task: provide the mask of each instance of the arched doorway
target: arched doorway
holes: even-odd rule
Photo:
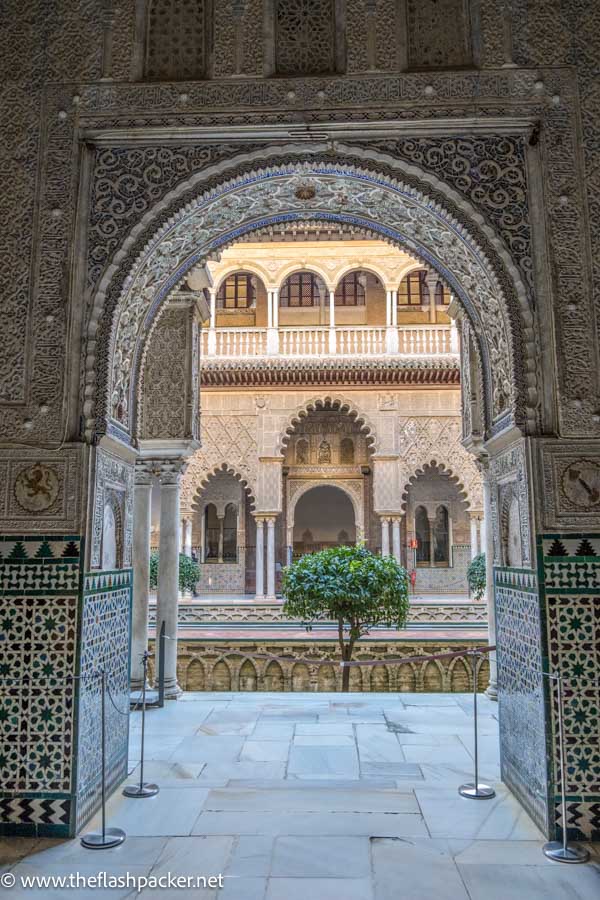
[[[293,554],[295,558],[304,554],[331,547],[356,543],[356,528],[354,506],[348,494],[338,486],[326,484],[309,489],[303,494],[295,505],[293,515]]]
[[[311,159],[252,171],[252,179],[227,180],[203,194],[201,183],[187,184],[187,203],[171,194],[171,212],[157,208],[152,221],[169,221],[160,228],[146,231],[142,255],[132,239],[121,248],[132,264],[109,285],[108,277],[97,293],[90,350],[86,412],[90,434],[115,429],[125,442],[136,438],[138,423],[138,388],[146,341],[168,296],[192,267],[200,265],[213,253],[241,235],[282,220],[322,219],[349,222],[408,248],[413,255],[438,273],[454,296],[449,315],[459,317],[463,362],[464,440],[490,463],[490,506],[497,513],[499,481],[513,480],[519,485],[519,527],[523,567],[534,574],[531,503],[531,455],[526,454],[522,434],[536,434],[539,429],[542,361],[537,358],[532,296],[521,270],[492,226],[448,185],[398,160],[360,151],[364,167],[359,171],[351,160],[353,148],[338,147],[339,160]],[[525,754],[513,735],[504,736],[513,784],[540,822],[539,801],[549,784],[540,785],[530,770],[531,746]],[[512,605],[500,591],[499,645],[513,639]],[[534,756],[542,753],[546,719],[545,687],[537,693],[538,736]],[[97,317],[109,286],[114,302],[96,333]],[[100,367],[98,389],[94,389],[96,348],[105,347],[106,368]],[[534,671],[539,674],[543,653],[539,641],[528,649]],[[510,678],[517,677],[515,648],[510,646],[506,666]],[[517,577],[510,590],[531,606],[531,599]],[[549,384],[541,402],[552,422],[552,390]],[[505,694],[515,720],[524,714],[514,705],[510,690]],[[323,443],[317,461],[325,463],[329,450]],[[265,482],[264,497],[281,503]],[[491,441],[501,434],[507,436],[507,444]],[[332,285],[331,308],[335,309],[335,289]],[[266,505],[263,515],[270,516],[274,507]],[[497,514],[492,520],[498,537]],[[539,607],[530,610],[539,620]],[[231,169],[237,176],[244,166]]]

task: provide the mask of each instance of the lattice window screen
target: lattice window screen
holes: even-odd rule
[[[276,0],[276,72],[281,75],[297,75],[331,73],[335,71],[335,49],[336,33],[334,0]]]
[[[466,66],[472,64],[469,0],[408,0],[407,14],[408,22],[408,46],[409,66],[419,68],[437,68]]]
[[[207,62],[206,41],[207,13],[205,0],[150,0],[147,15],[146,64],[146,77],[155,80],[180,80],[204,78],[206,74]]]

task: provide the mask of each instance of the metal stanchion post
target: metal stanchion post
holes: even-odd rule
[[[164,694],[165,648],[165,642],[166,638],[165,633],[165,622],[163,621],[161,625],[159,636],[158,676],[158,708],[164,708]]]
[[[142,690],[141,735],[140,777],[139,785],[129,785],[124,788],[123,795],[131,798],[148,797],[156,795],[159,791],[159,787],[155,784],[151,783],[145,783],[143,779],[144,771],[144,751],[145,729],[146,693],[147,666],[148,660],[148,652],[143,653],[143,683]]]
[[[558,673],[550,677],[556,681],[557,687],[557,711],[559,747],[559,774],[561,790],[562,822],[562,841],[553,841],[546,843],[543,847],[543,851],[546,857],[556,861],[575,864],[587,862],[591,856],[585,848],[568,843],[567,832],[566,766],[564,733],[562,676]]]
[[[119,845],[124,842],[126,835],[122,829],[116,827],[106,828],[106,726],[105,715],[106,673],[104,668],[101,672],[101,833],[93,832],[88,833],[81,838],[81,846],[90,849],[106,849]]]
[[[489,799],[495,797],[495,790],[489,786],[479,782],[478,777],[478,733],[477,710],[477,657],[479,653],[471,653],[472,659],[473,693],[474,715],[474,782],[464,784],[459,787],[458,791],[461,796],[471,799]]]

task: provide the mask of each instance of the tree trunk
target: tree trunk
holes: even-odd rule
[[[348,661],[348,650],[344,641],[343,620],[339,618],[338,623],[338,637],[342,661]],[[349,692],[349,687],[350,669],[344,665],[342,668],[342,692]]]

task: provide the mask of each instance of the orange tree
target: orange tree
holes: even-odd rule
[[[301,619],[309,631],[315,621],[337,621],[341,660],[350,661],[356,643],[376,625],[401,628],[405,624],[409,608],[408,573],[392,556],[383,557],[373,554],[363,545],[337,547],[306,555],[284,570],[282,587],[285,598],[284,613],[288,616]],[[350,670],[344,666],[342,676],[342,691],[348,691]]]

